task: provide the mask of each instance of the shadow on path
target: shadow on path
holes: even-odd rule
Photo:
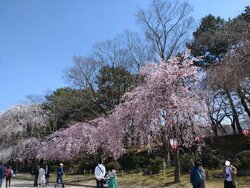
[[[34,188],[33,185],[33,181],[26,180],[22,180],[13,178],[11,181],[11,186],[9,187],[14,188]],[[65,184],[65,187],[68,188],[80,188],[78,187],[85,188],[94,188],[95,186],[80,184],[82,185],[73,185]],[[51,185],[42,186],[44,187],[40,186],[38,187],[40,188],[54,188],[54,183],[49,184]],[[5,182],[3,182],[2,187],[3,188],[7,187],[6,186]],[[61,184],[60,183],[57,187],[57,188],[61,188]]]

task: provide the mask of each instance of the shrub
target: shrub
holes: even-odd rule
[[[121,168],[121,164],[120,166],[119,162],[115,161],[110,161],[112,162],[108,162],[105,166],[107,170],[115,169],[116,170],[120,170]]]
[[[159,173],[162,168],[163,164],[163,159],[161,157],[157,157],[154,159],[150,159],[149,162],[148,170],[152,172],[152,174],[156,174]]]
[[[209,147],[204,147],[203,149],[200,158],[201,156],[202,164],[207,168],[214,169],[221,168],[221,164],[222,164],[221,162],[223,158],[223,157],[214,150]]]
[[[250,169],[250,150],[246,150],[241,152],[237,155],[237,157],[240,161],[239,168],[246,169]]]
[[[198,155],[195,154],[185,153],[184,154],[180,156],[181,170],[184,172],[189,172],[190,170],[193,166],[192,162],[190,161],[194,160],[192,161],[198,160]]]
[[[129,170],[138,168],[138,160],[139,160],[137,156],[133,153],[132,152],[127,154],[126,154],[120,159],[119,160],[120,164],[121,164],[123,169],[127,169]]]

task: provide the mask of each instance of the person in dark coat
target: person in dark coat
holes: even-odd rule
[[[195,161],[194,164],[193,168],[191,169],[190,176],[190,183],[192,184],[193,188],[205,188],[205,171],[202,167],[200,162],[199,161]]]
[[[33,186],[36,187],[38,186],[38,180],[39,170],[40,166],[38,165],[37,165],[32,169],[32,173],[30,174],[34,175],[34,182]]]
[[[49,185],[50,169],[49,167],[46,163],[45,168],[45,175],[46,181],[46,185]]]
[[[56,188],[59,181],[59,179],[62,185],[62,188],[64,188],[63,173],[64,175],[63,165],[64,164],[60,163],[56,171],[56,181],[54,187]]]
[[[0,161],[0,188],[2,187],[2,182],[5,176],[6,172],[6,168]]]

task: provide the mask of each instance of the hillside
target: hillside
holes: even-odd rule
[[[227,158],[228,157],[234,157],[240,152],[246,150],[250,150],[250,135],[246,136],[245,136],[241,134],[236,134],[238,135],[230,135],[226,136],[214,137],[212,143],[210,139],[207,140],[206,143],[209,147],[210,146],[217,151],[222,155]]]

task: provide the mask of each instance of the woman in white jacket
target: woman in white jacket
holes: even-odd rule
[[[39,169],[38,182],[38,186],[45,186],[45,172],[44,168],[40,167]]]

